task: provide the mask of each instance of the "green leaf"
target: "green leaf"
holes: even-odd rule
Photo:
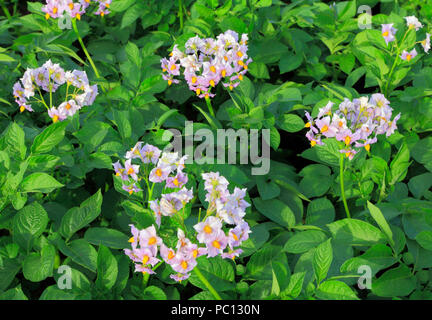
[[[61,223],[59,231],[67,240],[77,231],[81,229],[93,221],[99,215],[101,211],[102,199],[102,195],[100,190],[90,197],[81,204],[80,207],[75,207],[67,211],[63,217]]]
[[[134,63],[136,67],[140,68],[141,66],[141,60],[142,62],[140,51],[136,44],[132,42],[128,42],[126,46],[125,45],[125,50],[127,57],[130,62]]]
[[[405,265],[402,264],[398,267],[387,271],[377,279],[372,282],[372,293],[378,296],[383,297],[401,297],[409,295],[416,287],[416,280],[410,269]]]
[[[390,169],[391,175],[390,185],[392,185],[403,180],[408,172],[408,168],[411,163],[409,160],[410,159],[410,155],[408,147],[406,143],[403,143],[400,148],[398,152],[392,161],[390,165]]]
[[[68,123],[66,120],[61,122],[54,123],[47,127],[43,132],[36,136],[33,143],[31,147],[31,152],[35,154],[46,153],[50,151],[58,144],[63,140],[65,133],[65,129]]]
[[[324,232],[316,230],[308,230],[306,231],[298,232],[292,237],[287,241],[284,247],[284,251],[291,253],[297,254],[306,252],[324,242],[327,238]]]
[[[129,247],[128,236],[119,231],[114,229],[104,228],[88,228],[84,236],[84,238],[90,243],[96,245],[103,245],[110,248],[117,249],[123,249]]]
[[[13,153],[18,154],[21,160],[24,160],[26,153],[27,147],[26,149],[25,142],[25,135],[24,131],[19,125],[14,122],[9,126],[9,127],[4,137],[4,140],[6,144]]]
[[[392,254],[392,250],[387,246],[383,244],[377,244],[369,248],[364,254],[352,258],[345,261],[340,268],[340,271],[344,273],[347,272],[351,272],[358,273],[359,267],[366,265],[370,267],[373,275],[374,275],[379,271],[388,267],[394,264],[397,260]]]
[[[144,290],[143,295],[143,299],[146,300],[167,300],[167,297],[164,291],[158,287],[154,286],[149,286]]]
[[[371,202],[367,201],[367,205],[370,212],[372,216],[377,223],[380,228],[384,233],[387,237],[388,240],[390,244],[394,247],[395,244],[393,238],[393,234],[385,218],[380,209],[371,203]]]
[[[39,203],[34,202],[20,210],[15,216],[13,220],[13,235],[14,241],[23,248],[28,251],[30,250],[35,239],[39,237],[43,232],[47,226],[49,220],[47,212],[44,209]]]
[[[347,245],[357,246],[372,245],[378,243],[383,243],[386,239],[383,233],[379,229],[368,223],[361,220],[353,219],[346,218],[346,219],[339,220],[327,225],[335,240],[343,242]]]
[[[36,192],[49,193],[55,189],[65,186],[59,182],[51,176],[45,173],[41,172],[37,172],[29,175],[21,182],[20,187],[22,192]]]
[[[352,289],[348,285],[343,282],[334,280],[330,280],[322,283],[317,290],[316,295],[319,299],[328,300],[359,300],[359,299]]]
[[[423,231],[417,234],[416,239],[416,240],[424,249],[432,251],[432,231],[425,230],[427,231]]]
[[[295,224],[295,218],[294,214],[291,209],[291,208],[281,201],[277,199],[267,200],[263,200],[259,198],[254,198],[253,202],[258,211],[271,220],[279,224],[284,227],[289,228],[293,227]]]
[[[303,119],[298,116],[294,114],[284,114],[282,118],[282,121],[280,125],[280,128],[288,132],[297,132],[303,129],[305,125]]]
[[[203,257],[197,258],[198,264],[197,266],[203,275],[209,282],[214,288],[217,292],[233,290],[235,287],[235,272],[232,264],[226,260],[219,257],[211,258]],[[191,284],[204,290],[206,289],[206,287],[195,273],[191,273],[190,280]]]
[[[331,264],[333,259],[333,252],[331,243],[331,239],[328,240],[320,244],[316,249],[314,253],[313,262],[313,266],[316,280],[318,284],[322,282],[326,277]]]
[[[431,188],[432,184],[432,173],[427,172],[416,176],[412,177],[408,183],[409,189],[414,196],[415,198],[419,199]]]
[[[116,282],[117,277],[118,273],[118,265],[116,260],[109,249],[105,246],[101,245],[98,252],[97,261],[97,277],[95,285],[106,290],[110,290]]]
[[[32,253],[26,257],[23,263],[23,273],[25,278],[30,281],[35,282],[39,282],[44,280],[50,276],[52,276],[54,264],[55,254],[55,247],[51,245],[47,245],[42,248],[41,253]]]
[[[302,290],[304,280],[306,272],[299,272],[292,274],[289,280],[290,280],[288,286],[281,295],[288,295],[292,297],[293,298],[297,298],[300,294]]]

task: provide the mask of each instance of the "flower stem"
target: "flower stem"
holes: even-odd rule
[[[347,218],[351,218],[351,217],[347,203],[345,194],[344,185],[344,156],[345,155],[341,154],[340,159],[340,180],[341,194],[343,201],[344,206],[347,217]]]
[[[101,78],[97,68],[96,67],[80,35],[77,26],[75,17],[73,20],[72,18],[72,25],[77,37],[80,44],[91,66],[94,71],[95,74],[98,79]],[[103,91],[106,92],[104,87],[102,86],[101,86]]]
[[[222,300],[222,299],[218,293],[208,281],[197,267],[196,266],[193,270],[201,281],[207,288],[212,294],[215,298],[217,300]]]
[[[206,97],[205,100],[209,111],[212,116],[215,117],[215,113],[214,113],[212,105],[209,97]]]

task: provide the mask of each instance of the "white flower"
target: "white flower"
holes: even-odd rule
[[[420,28],[424,27],[423,26],[415,16],[408,16],[406,17],[405,17],[407,24],[407,25],[410,29],[415,28],[417,32]]]

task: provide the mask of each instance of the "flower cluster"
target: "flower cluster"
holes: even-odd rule
[[[171,266],[175,273],[171,275],[172,280],[181,281],[187,279],[197,263],[197,258],[203,255],[214,257],[219,255],[223,258],[233,259],[241,254],[242,250],[238,248],[242,242],[249,238],[250,229],[248,223],[243,219],[246,208],[251,205],[244,200],[246,193],[246,189],[235,188],[231,194],[228,188],[229,183],[226,178],[215,172],[206,173],[202,174],[206,195],[205,199],[209,204],[204,218],[193,226],[194,232],[187,229],[184,222],[186,206],[194,197],[193,190],[184,187],[188,180],[187,174],[184,172],[186,156],[181,157],[176,153],[166,153],[151,145],[140,142],[126,154],[124,167],[119,161],[113,164],[116,175],[129,182],[123,185],[123,189],[131,193],[141,191],[136,183],[144,178],[151,195],[155,183],[163,183],[164,188],[160,198],[153,200],[150,195],[148,202],[156,223],[146,229],[140,230],[131,224],[132,237],[129,241],[132,249],[125,249],[125,253],[135,262],[135,271],[150,274],[156,273],[152,268],[162,260]],[[164,228],[164,220],[173,219],[178,226],[176,243],[171,247],[167,246],[157,234],[156,225],[159,230]],[[140,164],[133,164],[131,160],[140,161]]]
[[[320,109],[317,118],[313,119],[307,111],[306,116],[308,120],[305,127],[310,128],[306,135],[310,142],[312,147],[317,144],[322,145],[322,137],[329,138],[335,138],[343,143],[345,147],[339,151],[347,156],[351,160],[359,152],[359,148],[364,148],[369,152],[371,144],[376,143],[378,135],[383,134],[390,136],[397,129],[396,122],[400,117],[400,113],[391,120],[393,109],[390,107],[389,102],[383,94],[373,94],[370,98],[364,97],[351,101],[346,98],[335,112],[332,111],[333,103],[329,102],[325,107]]]
[[[247,44],[248,38],[247,34],[242,34],[241,40],[236,32],[229,30],[224,33],[219,35],[216,39],[210,38],[202,39],[197,36],[189,39],[185,45],[185,52],[180,51],[176,44],[174,47],[169,59],[165,58],[161,59],[162,76],[164,80],[167,80],[169,85],[180,82],[175,77],[180,75],[182,66],[184,77],[188,85],[190,90],[194,91],[200,98],[215,97],[211,90],[221,81],[223,81],[223,86],[227,87],[231,90],[239,84],[248,69],[248,64],[253,60],[248,57],[247,52],[248,48]]]
[[[80,0],[76,2],[72,0],[46,0],[46,5],[42,7],[42,11],[45,12],[45,18],[48,20],[50,17],[55,19],[61,17],[66,13],[71,17],[80,20],[82,15],[85,13],[87,8],[89,7],[92,0]],[[94,0],[92,1],[98,4],[98,9],[94,14],[98,15],[103,16],[110,13],[109,8],[112,0]]]
[[[43,66],[35,69],[28,68],[21,79],[13,87],[13,93],[16,102],[20,108],[20,112],[28,111],[33,112],[31,104],[35,102],[43,104],[48,110],[48,115],[52,118],[53,122],[62,121],[73,115],[84,106],[92,105],[98,93],[97,85],[90,86],[86,72],[77,70],[66,71],[57,64],[53,64],[49,59]],[[59,87],[66,83],[67,85],[65,100],[57,107],[52,107],[52,93],[56,92]],[[41,91],[50,92],[50,107],[46,104]],[[74,88],[73,92],[69,93],[72,86]],[[34,94],[39,93],[39,98]]]
[[[395,41],[397,37],[395,37],[397,30],[393,27],[393,23],[389,24],[382,24],[382,35],[387,45],[391,42]],[[408,29],[407,31],[414,29],[416,31],[420,30],[423,26],[418,19],[414,16],[407,16],[405,18]],[[417,56],[418,54],[414,47],[411,51],[403,50],[400,56],[401,59],[408,62]],[[430,34],[426,32],[426,37],[423,41],[416,42],[421,44],[425,53],[428,53],[431,47],[430,40]],[[404,37],[405,39],[406,33]]]

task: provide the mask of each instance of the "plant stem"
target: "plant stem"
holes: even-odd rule
[[[222,300],[222,299],[218,293],[208,281],[197,267],[196,266],[193,270],[201,281],[213,295],[214,296],[216,300]]]
[[[209,111],[212,116],[215,117],[215,113],[214,113],[212,105],[209,97],[206,97],[205,100]]]
[[[178,1],[179,7],[179,13],[178,13],[180,20],[180,30],[183,30],[183,15],[182,0],[180,0]]]
[[[347,203],[344,188],[344,156],[345,155],[341,154],[340,159],[340,180],[341,194],[343,201],[344,206],[346,214],[347,214],[347,218],[351,218],[351,217]]]
[[[397,40],[395,40],[396,42],[397,49],[395,59],[389,74],[388,81],[387,81],[384,94],[387,99],[389,94],[388,92],[390,83],[391,83],[392,78],[394,70],[396,67],[399,61],[399,56],[401,49],[402,48],[398,45]],[[409,28],[405,33],[400,43],[402,46],[402,44],[410,30]]]
[[[73,28],[77,36],[79,42],[92,68],[93,69],[96,76],[99,80],[101,78],[97,68],[96,67],[80,35],[78,30],[76,22],[76,18],[75,17],[72,21]],[[106,92],[105,88],[102,85],[101,87],[104,92]]]
[[[4,0],[1,0],[1,5],[2,9],[6,16],[9,21],[11,19],[11,15],[9,11],[4,2]]]

